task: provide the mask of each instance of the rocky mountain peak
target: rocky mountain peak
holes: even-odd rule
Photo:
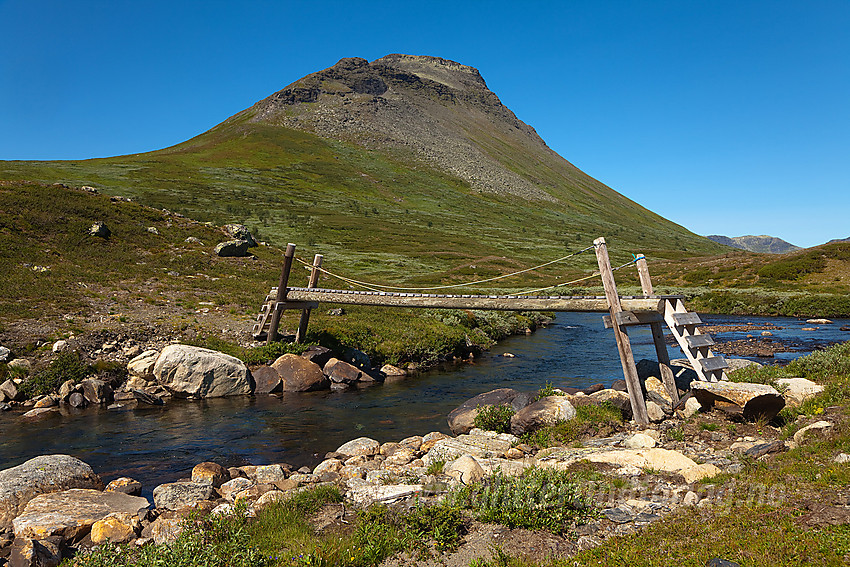
[[[385,66],[415,75],[421,79],[430,80],[460,91],[475,89],[487,89],[486,83],[476,68],[438,57],[400,54],[391,54],[372,62],[377,66]]]

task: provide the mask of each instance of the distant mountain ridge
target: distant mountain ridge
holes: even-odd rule
[[[765,235],[749,235],[734,237],[729,237],[721,235],[708,235],[707,238],[721,244],[748,251],[761,253],[780,254],[802,249],[801,248],[776,237]]]

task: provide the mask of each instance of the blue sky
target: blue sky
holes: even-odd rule
[[[343,57],[358,56],[373,60],[389,53],[435,55],[476,67],[503,102],[566,159],[628,197],[700,234],[771,234],[805,247],[850,234],[850,1],[699,1],[433,1],[169,2],[0,0],[0,159],[76,159],[142,152],[175,144],[201,132],[304,75],[330,66]]]

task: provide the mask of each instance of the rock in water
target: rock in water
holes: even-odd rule
[[[245,240],[232,240],[219,243],[214,250],[217,256],[222,257],[244,257],[248,255],[249,243]]]
[[[283,382],[283,392],[299,392],[319,390],[329,388],[330,382],[318,365],[300,356],[292,354],[284,354],[271,365],[279,374]]]
[[[250,394],[253,390],[253,382],[245,364],[237,358],[215,351],[198,347],[178,344],[167,346],[158,358],[154,368],[154,374],[158,382],[178,397],[208,398]]]
[[[137,377],[149,382],[156,380],[153,371],[159,352],[155,350],[148,350],[130,360],[127,366],[128,371],[131,376]]]
[[[717,407],[733,413],[741,413],[745,419],[755,419],[759,417],[769,420],[776,416],[785,404],[784,398],[772,386],[760,384],[725,382],[710,382],[696,381],[691,384],[693,395],[700,403],[703,408]]]
[[[558,422],[572,420],[576,415],[576,410],[565,396],[547,396],[522,409],[511,418],[511,433],[518,436],[544,427],[554,425]]]
[[[254,369],[251,371],[255,384],[254,394],[265,394],[276,393],[282,391],[282,380],[280,375],[273,367],[263,365]]]
[[[74,488],[103,489],[103,482],[90,466],[76,458],[66,455],[46,455],[31,459],[18,466],[0,471],[0,531],[9,529],[12,525],[12,520],[22,512],[29,501],[40,494]]]
[[[360,380],[363,373],[360,369],[351,364],[332,357],[325,366],[323,371],[333,383],[340,383],[351,384]]]

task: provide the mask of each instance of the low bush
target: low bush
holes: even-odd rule
[[[568,472],[551,469],[529,468],[521,476],[511,476],[498,473],[470,486],[464,487],[450,494],[448,501],[454,506],[470,509],[478,521],[501,524],[511,528],[541,529],[557,534],[564,534],[575,525],[584,523],[596,517],[597,513],[589,498],[583,495],[578,484]]]
[[[67,380],[78,382],[84,379],[93,372],[92,368],[83,363],[78,352],[74,351],[64,351],[59,354],[57,358],[52,361],[46,369],[32,376],[20,385],[19,390],[29,398],[50,393],[57,390]]]
[[[515,412],[511,405],[507,404],[477,406],[477,412],[473,422],[476,428],[492,431],[499,433],[509,433],[511,429],[510,423],[511,419]]]
[[[524,439],[527,443],[540,447],[569,444],[584,436],[608,435],[620,427],[623,423],[622,411],[608,401],[597,405],[592,404],[576,407],[576,417],[570,420],[559,422],[552,426],[543,428],[525,435]]]

